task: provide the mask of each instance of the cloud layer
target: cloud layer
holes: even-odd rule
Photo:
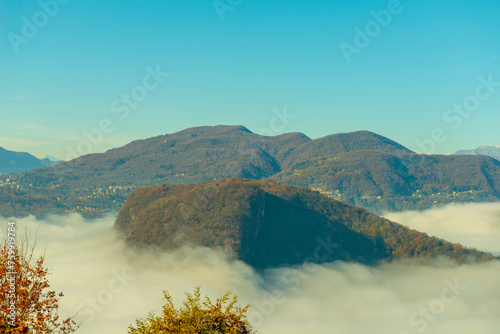
[[[335,263],[320,266],[311,264],[300,267],[275,269],[258,274],[242,262],[232,261],[223,253],[201,248],[191,248],[158,255],[150,253],[137,254],[127,250],[112,229],[114,216],[88,221],[77,215],[47,217],[43,222],[32,217],[17,219],[18,231],[25,226],[32,231],[38,228],[37,244],[39,248],[46,247],[46,264],[52,269],[50,279],[53,289],[63,292],[61,315],[71,315],[81,309],[77,319],[84,322],[78,333],[85,334],[126,333],[126,327],[140,317],[145,317],[150,310],[161,310],[161,289],[169,290],[178,306],[184,298],[184,293],[199,285],[204,293],[215,299],[229,289],[238,295],[242,304],[251,304],[249,318],[261,334],[291,333],[402,334],[414,333],[497,334],[500,329],[500,261],[458,267],[444,260],[437,260],[429,266],[415,266],[410,264],[396,263],[372,267],[355,264]],[[394,216],[406,225],[420,224],[425,232],[442,233],[469,243],[484,237],[490,251],[500,252],[500,244],[486,238],[498,232],[498,205],[464,205],[417,213],[404,213]],[[467,224],[467,217],[474,218],[478,225]],[[457,219],[440,219],[456,213]],[[0,224],[5,225],[6,219],[0,218]]]
[[[477,204],[451,204],[446,206],[423,211],[410,211],[395,213],[388,213],[384,215],[388,219],[434,236],[440,237],[452,242],[458,242],[466,246],[494,253],[496,255],[500,255],[500,203],[481,203]]]

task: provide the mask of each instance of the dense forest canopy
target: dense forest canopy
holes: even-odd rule
[[[352,261],[371,264],[399,259],[429,259],[440,254],[462,262],[492,259],[492,255],[441,240],[413,230],[379,217],[364,210],[335,200],[303,187],[285,185],[269,180],[222,179],[197,184],[181,185],[168,184],[137,189],[133,191],[123,209],[119,212],[115,225],[131,247],[158,247],[162,249],[175,249],[184,245],[197,245],[227,249],[233,252],[235,256],[257,268],[298,264],[307,261],[315,262]]]

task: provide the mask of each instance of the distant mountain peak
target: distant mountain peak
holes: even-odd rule
[[[62,162],[62,160],[50,155],[46,155],[39,158],[42,160],[47,160],[53,162]]]
[[[20,173],[32,170],[38,168],[44,167],[42,161],[29,153],[12,151],[0,147],[0,174]]]
[[[492,146],[482,145],[478,147],[478,148],[470,150],[460,150],[453,154],[458,155],[484,155],[489,156],[497,160],[500,160],[500,146]]]

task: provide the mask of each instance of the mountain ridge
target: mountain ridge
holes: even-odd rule
[[[5,174],[20,173],[29,171],[34,169],[52,166],[60,162],[61,161],[54,161],[48,158],[42,158],[40,159],[29,153],[25,152],[19,152],[8,150],[0,146],[0,174]]]
[[[135,141],[99,154],[91,154],[48,168],[39,169],[29,172],[0,177],[0,215],[43,214],[49,212],[78,212],[90,216],[97,216],[112,210],[119,210],[133,188],[167,183],[174,184],[195,183],[224,178],[271,179],[288,184],[318,189],[327,195],[347,203],[367,208],[375,212],[428,208],[434,205],[455,202],[499,201],[500,197],[500,163],[496,160],[484,156],[432,155],[416,154],[390,139],[368,131],[334,134],[313,140],[301,133],[288,133],[275,136],[264,136],[253,133],[243,126],[220,126],[191,127],[178,132]]]
[[[484,155],[489,156],[497,160],[500,160],[500,146],[492,146],[482,145],[475,149],[469,150],[460,150],[454,153],[454,155]]]

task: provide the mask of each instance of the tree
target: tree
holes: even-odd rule
[[[71,317],[61,321],[58,314],[59,306],[59,300],[64,294],[48,290],[50,286],[47,277],[49,271],[44,265],[45,255],[44,251],[38,258],[35,257],[34,250],[36,243],[30,246],[27,234],[16,244],[15,223],[9,221],[6,233],[3,238],[3,245],[0,251],[0,333],[70,334],[74,332],[78,327]]]
[[[175,308],[171,297],[167,291],[163,291],[165,303],[163,307],[161,316],[155,316],[154,312],[150,312],[146,319],[140,319],[136,320],[135,327],[131,325],[128,329],[128,334],[190,333],[195,334],[249,334],[256,333],[251,328],[246,317],[246,313],[249,306],[243,308],[236,306],[237,298],[234,294],[231,299],[232,292],[228,292],[213,303],[206,295],[204,303],[201,299],[200,287],[196,287],[193,294],[186,293],[187,299],[179,310]]]

